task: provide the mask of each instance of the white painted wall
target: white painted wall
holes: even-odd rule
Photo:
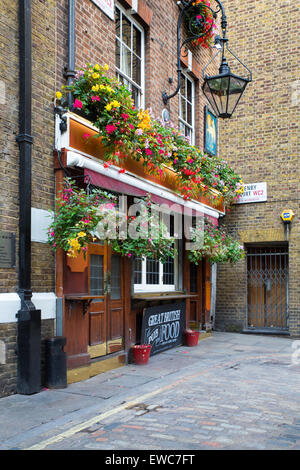
[[[35,242],[46,243],[47,239],[48,228],[51,223],[53,219],[53,213],[43,209],[31,208],[31,241]]]
[[[0,296],[0,323],[9,323],[17,321],[16,317],[16,313],[20,310],[21,304],[20,299],[17,293],[2,293]],[[32,301],[36,308],[41,310],[41,319],[43,320],[56,318],[56,298],[55,294],[50,292],[51,293],[33,293],[32,297]]]

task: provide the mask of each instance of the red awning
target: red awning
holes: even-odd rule
[[[148,192],[137,187],[94,171],[86,168],[84,168],[84,175],[89,176],[91,183],[95,186],[115,192],[126,195],[139,197],[143,197],[147,196]],[[187,216],[200,216],[204,217],[204,210],[202,211],[200,207],[197,211],[184,205],[167,199],[157,195],[150,192],[152,201],[156,204],[163,205],[169,208],[174,212],[184,214]],[[211,216],[207,216],[214,224],[218,224],[218,220]]]
[[[91,177],[91,184],[109,190],[122,194],[127,195],[141,197],[147,196],[148,192],[137,187],[129,184],[102,174],[96,172],[92,170],[84,168],[84,175]],[[156,204],[162,205],[163,204],[170,208],[174,209],[178,212],[183,213],[184,211],[184,206],[154,194],[150,192],[152,201]]]

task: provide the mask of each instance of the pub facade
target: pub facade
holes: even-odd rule
[[[214,55],[213,42],[205,46],[195,42],[183,48],[180,60],[182,69],[180,87],[172,99],[163,101],[163,94],[173,95],[177,82],[177,21],[185,2],[149,0],[59,0],[42,3],[34,1],[26,3],[31,15],[32,39],[32,139],[25,139],[32,149],[31,214],[29,243],[31,256],[30,275],[25,287],[21,277],[23,227],[15,213],[5,218],[1,231],[16,235],[16,263],[7,267],[1,266],[1,294],[0,337],[4,352],[0,366],[1,396],[13,393],[34,393],[17,385],[22,365],[19,340],[24,331],[18,324],[22,318],[20,311],[39,312],[36,327],[40,330],[41,362],[41,384],[45,383],[45,340],[50,337],[66,337],[67,373],[68,383],[85,379],[131,361],[132,346],[146,342],[152,344],[154,354],[184,342],[184,329],[194,326],[206,333],[211,331],[212,295],[216,288],[210,259],[203,257],[196,263],[190,261],[188,245],[191,227],[195,228],[199,220],[215,229],[226,212],[226,184],[217,173],[216,166],[205,175],[196,170],[193,183],[198,189],[191,194],[183,185],[188,169],[184,167],[184,176],[176,170],[175,146],[157,172],[148,170],[145,164],[147,151],[141,159],[118,144],[122,160],[107,161],[105,139],[98,133],[101,121],[84,112],[84,98],[76,93],[66,93],[66,103],[62,98],[65,85],[70,87],[86,73],[97,76],[99,69],[103,80],[116,80],[129,90],[136,119],[138,114],[150,116],[166,130],[170,124],[190,146],[191,152],[201,152],[203,168],[209,168],[218,156],[218,122],[202,91],[202,70]],[[175,236],[176,250],[163,260],[149,257],[124,255],[114,249],[112,244],[95,237],[75,256],[49,242],[49,226],[57,214],[57,201],[62,201],[66,179],[87,194],[94,190],[105,191],[117,198],[119,208],[127,221],[132,207],[149,197],[162,218],[164,213],[169,221],[171,236]],[[19,146],[10,136],[18,130],[18,106],[8,119],[3,115],[11,145],[6,157],[14,163],[10,170],[21,176],[23,170],[18,159]],[[20,32],[17,19],[18,6],[6,19],[11,55],[16,59],[11,65],[17,73],[19,65],[16,52]],[[8,183],[14,178],[7,169],[8,181],[4,180],[3,191],[8,194],[9,214],[23,198],[22,188]],[[18,103],[21,98],[7,81],[6,100]],[[100,101],[99,82],[94,83],[92,102]],[[119,109],[114,98],[105,108],[109,113]],[[108,121],[108,134],[116,127],[114,121]],[[29,322],[26,339],[35,331]],[[176,234],[175,219],[181,228],[181,235]],[[183,39],[187,36],[186,26],[182,24]],[[24,358],[29,351],[25,343]]]

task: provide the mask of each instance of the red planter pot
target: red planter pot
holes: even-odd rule
[[[197,346],[199,338],[199,334],[201,333],[191,330],[187,330],[185,331],[186,345],[189,347]]]
[[[135,364],[142,365],[146,365],[148,362],[151,350],[151,345],[136,345],[132,347],[133,351],[133,355]]]

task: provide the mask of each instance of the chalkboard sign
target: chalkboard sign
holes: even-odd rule
[[[0,231],[0,267],[13,268],[15,267],[15,234],[13,233]]]
[[[141,344],[149,344],[152,346],[150,356],[182,344],[182,339],[185,328],[185,302],[177,303],[152,307],[144,309],[143,316],[141,338]]]

